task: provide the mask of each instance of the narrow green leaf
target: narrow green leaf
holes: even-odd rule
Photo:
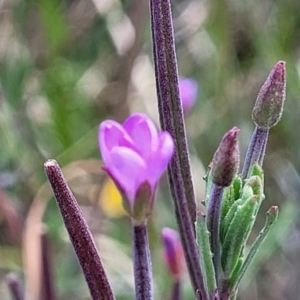
[[[264,197],[263,192],[263,185],[260,177],[258,176],[253,176],[246,180],[246,182],[244,188],[248,186],[250,186],[252,188],[253,192],[253,194],[259,197],[259,198]]]
[[[238,285],[251,262],[255,255],[266,238],[271,229],[273,225],[277,220],[278,216],[278,207],[276,206],[272,206],[268,211],[266,215],[266,222],[264,227],[257,238],[256,239],[251,247],[249,252],[247,256],[238,273],[237,276],[232,276],[230,279],[230,286],[233,291],[237,290]]]
[[[246,241],[249,235],[255,220],[254,213],[258,204],[259,197],[255,196],[251,196],[243,205],[238,206],[234,216],[231,222],[227,233],[225,237],[223,247],[222,245],[221,263],[224,274],[224,279],[230,278],[232,272],[236,266],[239,258],[244,247]]]
[[[222,221],[223,220],[230,209],[230,208],[235,201],[235,197],[234,188],[232,184],[230,186],[225,189],[222,201],[221,214],[221,223]]]
[[[234,283],[237,279],[240,273],[241,268],[243,265],[244,261],[244,257],[242,256],[240,257],[239,258],[237,264],[233,271],[231,275],[231,278],[229,280],[229,285],[230,287],[230,283],[234,281]]]
[[[232,220],[234,217],[238,207],[244,203],[251,197],[254,195],[253,192],[252,187],[249,185],[245,185],[243,189],[242,195],[240,199],[236,200],[231,206],[228,212],[225,217],[221,220],[221,226],[220,231],[221,241],[224,241],[226,235]]]
[[[197,211],[196,228],[196,239],[199,251],[202,255],[200,257],[200,262],[204,277],[206,282],[206,286],[209,293],[214,292],[217,288],[214,268],[213,264],[212,255],[209,238],[209,232],[206,225],[204,213],[200,210]]]
[[[232,184],[233,185],[234,193],[235,200],[239,199],[241,194],[242,188],[242,181],[240,176],[238,175],[237,175],[234,180]]]
[[[263,185],[264,181],[264,174],[263,170],[261,166],[257,164],[254,164],[251,169],[249,174],[249,178],[253,176],[259,176],[262,182]]]

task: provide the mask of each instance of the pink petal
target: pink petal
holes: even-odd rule
[[[147,162],[148,166],[148,173],[147,177],[149,181],[152,185],[156,184],[162,174],[166,168],[174,152],[174,144],[173,140],[171,136],[168,132],[164,131],[166,132],[161,132],[159,135],[159,145],[157,151],[152,153],[152,155],[151,159]]]
[[[144,160],[135,152],[131,149],[124,147],[114,147],[110,154],[110,165],[105,165],[109,172],[118,183],[124,190],[129,201],[134,201],[135,196],[140,184],[146,180],[145,176],[146,164]]]
[[[158,145],[158,136],[157,129],[152,121],[146,115],[142,114],[135,114],[130,117],[124,122],[123,126],[124,128],[130,136],[138,151],[141,156],[146,160],[150,157],[151,153],[157,149]]]
[[[110,160],[111,160],[110,156],[110,152],[114,147],[119,146],[124,146],[130,148],[134,148],[133,142],[132,141],[130,137],[120,124],[116,122],[111,120],[107,120],[107,121],[102,122],[99,127],[99,135],[98,139],[99,143],[99,147],[102,155],[102,158],[105,164],[109,164]]]

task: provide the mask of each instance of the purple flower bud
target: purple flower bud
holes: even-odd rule
[[[217,185],[222,187],[226,187],[230,185],[238,170],[239,164],[239,151],[237,137],[239,132],[238,128],[234,127],[225,134],[219,146],[214,155],[212,162],[212,179],[213,183]]]
[[[99,146],[105,166],[104,169],[114,181],[120,190],[124,197],[124,207],[131,216],[135,219],[149,214],[153,204],[155,190],[159,179],[166,168],[174,152],[174,143],[169,133],[165,131],[159,133],[153,122],[145,114],[135,114],[126,119],[123,125],[111,120],[107,120],[101,123],[99,127]]]
[[[162,233],[162,240],[164,248],[164,255],[167,265],[172,276],[176,279],[178,279],[182,273],[184,269],[184,258],[182,246],[177,232],[175,230],[168,228],[163,228]]]
[[[187,112],[193,107],[197,98],[198,90],[198,85],[196,81],[193,79],[183,77],[179,79],[179,86],[181,98],[183,109],[186,113]]]
[[[252,118],[256,125],[264,129],[268,129],[277,124],[281,118],[285,97],[286,82],[286,78],[285,61],[279,61],[274,67],[259,92],[252,114]]]

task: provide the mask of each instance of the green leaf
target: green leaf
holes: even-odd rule
[[[249,252],[244,262],[238,272],[233,273],[230,279],[230,287],[234,292],[238,287],[238,285],[240,282],[247,269],[252,261],[255,255],[266,238],[272,227],[277,220],[278,216],[278,207],[276,206],[272,206],[268,211],[266,215],[266,222],[264,227],[257,238],[256,239],[251,247]]]
[[[257,164],[254,164],[251,169],[249,174],[249,178],[253,177],[251,176],[256,176],[260,177],[260,178],[262,182],[263,185],[264,181],[264,173],[262,167]]]
[[[222,201],[221,215],[221,219],[220,221],[221,223],[222,224],[226,216],[230,210],[235,201],[239,199],[240,197],[241,192],[242,182],[239,176],[236,176],[232,183],[229,187],[225,189],[224,195]],[[234,212],[236,209],[236,204],[235,207]],[[221,228],[225,226],[221,225]]]
[[[234,190],[234,194],[235,200],[239,199],[241,194],[242,188],[242,181],[240,176],[238,175],[237,175],[234,180],[232,184]]]
[[[222,221],[228,212],[230,208],[235,201],[235,195],[233,185],[228,186],[230,187],[225,188],[225,189],[222,201],[221,214],[221,219]]]
[[[248,199],[254,195],[251,185],[245,185],[242,192],[241,198],[235,201],[231,206],[228,212],[224,218],[222,219],[221,220],[220,231],[220,235],[221,241],[224,241],[226,235],[232,220],[234,217],[238,207],[239,206],[246,202]]]
[[[214,292],[217,288],[214,268],[212,258],[212,254],[210,246],[209,236],[209,232],[206,224],[204,214],[202,211],[198,210],[197,212],[196,227],[196,239],[200,255],[200,262],[203,273],[206,283],[207,288],[209,293]]]
[[[250,186],[252,188],[253,192],[253,194],[258,196],[260,199],[263,195],[263,187],[262,182],[259,176],[253,176],[246,180],[245,187]]]
[[[224,240],[223,247],[222,245],[221,263],[224,274],[224,279],[230,278],[232,272],[236,266],[239,258],[255,221],[254,214],[258,205],[259,197],[254,195],[248,199],[245,203],[237,207],[237,209],[231,222]]]

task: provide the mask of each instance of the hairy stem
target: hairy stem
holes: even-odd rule
[[[210,233],[210,241],[211,249],[213,256],[213,263],[215,271],[216,281],[218,283],[220,264],[220,237],[219,239],[220,231],[220,214],[221,210],[222,198],[224,190],[224,187],[219,186],[213,183],[213,185],[210,198],[208,203],[207,216],[207,228]]]
[[[135,300],[149,300],[153,299],[152,269],[151,262],[149,245],[148,240],[147,227],[143,224],[144,225],[133,226],[133,256],[134,268],[135,290]]]
[[[251,166],[257,163],[261,166],[262,166],[265,153],[266,149],[267,140],[268,140],[269,129],[260,128],[257,125],[252,135],[250,143],[248,147],[243,167],[242,174],[241,176],[243,180],[247,177]]]
[[[153,43],[153,54],[155,66],[159,113],[161,125],[162,129],[167,130],[173,136],[175,143],[175,153],[169,167],[169,181],[174,203],[176,216],[180,235],[184,250],[188,268],[193,287],[195,292],[199,289],[202,296],[203,300],[207,300],[207,294],[205,290],[204,283],[199,261],[199,254],[195,240],[195,229],[194,224],[196,217],[196,209],[194,191],[192,183],[187,145],[184,122],[179,90],[177,64],[174,41],[174,36],[170,4],[170,0],[150,0],[151,20]]]

